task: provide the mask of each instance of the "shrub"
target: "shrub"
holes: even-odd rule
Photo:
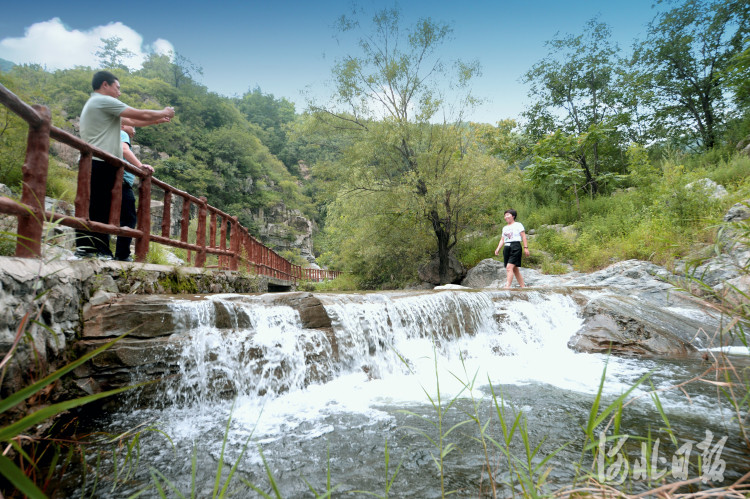
[[[316,282],[306,281],[300,284],[299,289],[306,291],[319,292],[346,292],[357,291],[361,289],[360,284],[354,274],[344,273],[332,280],[328,280],[321,282]]]
[[[494,256],[494,252],[501,236],[497,235],[473,237],[469,239],[462,241],[457,245],[456,254],[457,258],[466,266],[470,268],[476,265],[483,260]]]

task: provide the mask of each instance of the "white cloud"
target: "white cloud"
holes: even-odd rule
[[[122,61],[132,69],[138,69],[147,56],[153,52],[164,54],[175,51],[172,44],[165,39],[158,39],[151,44],[144,44],[142,36],[131,28],[117,21],[103,26],[97,26],[85,31],[73,30],[65,26],[59,18],[54,18],[48,21],[36,23],[26,29],[24,37],[14,38],[5,38],[0,41],[0,57],[18,64],[33,63],[40,64],[51,70],[69,68],[76,66],[89,66],[95,68],[99,67],[99,60],[95,54],[102,46],[101,38],[121,37],[120,47],[130,50],[134,55]]]
[[[162,55],[168,55],[172,56],[175,52],[173,45],[169,41],[159,38],[149,47],[153,53],[156,53]]]

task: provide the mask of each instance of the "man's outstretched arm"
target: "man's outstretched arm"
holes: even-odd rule
[[[165,107],[164,109],[160,110],[137,109],[128,107],[120,113],[121,121],[123,125],[127,125],[139,127],[168,122],[174,117],[175,113],[174,108],[170,107]]]

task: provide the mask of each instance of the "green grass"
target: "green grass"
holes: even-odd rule
[[[315,292],[349,292],[361,290],[361,286],[356,276],[345,272],[334,279],[320,282],[302,281],[298,287],[301,290]]]
[[[544,205],[528,217],[535,222],[525,224],[530,228],[538,228],[542,223],[574,225],[579,235],[573,239],[552,230],[537,230],[533,245],[553,256],[553,261],[571,261],[579,271],[592,271],[605,267],[615,261],[634,259],[650,261],[670,267],[675,259],[692,255],[698,247],[712,244],[723,215],[732,204],[750,195],[750,157],[716,152],[694,157],[671,156],[657,164],[655,170],[661,174],[653,177],[653,181],[613,195],[581,199],[581,215],[580,220],[569,204]],[[724,186],[729,194],[721,199],[711,199],[699,190],[686,189],[685,185],[701,178],[710,178]],[[542,264],[543,271],[554,271],[550,264]]]

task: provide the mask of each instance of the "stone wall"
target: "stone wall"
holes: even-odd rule
[[[82,337],[84,318],[92,307],[100,307],[123,295],[144,294],[167,294],[248,293],[268,291],[269,280],[265,277],[227,271],[208,271],[200,269],[147,264],[130,264],[90,260],[80,261],[67,261],[59,260],[45,263],[40,260],[9,257],[0,257],[0,358],[4,364],[5,373],[0,386],[0,399],[69,362],[72,345]],[[13,348],[15,353],[6,360],[6,356]]]

